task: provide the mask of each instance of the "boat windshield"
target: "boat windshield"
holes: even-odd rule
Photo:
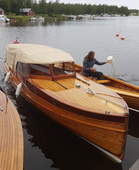
[[[70,75],[74,74],[74,63],[72,62],[67,62],[63,63],[57,63],[53,64],[53,72],[54,76],[66,75]]]
[[[30,66],[30,71],[31,75],[34,75],[39,76],[37,75],[42,76],[50,77],[50,72],[49,65],[34,64],[33,64],[28,65]]]

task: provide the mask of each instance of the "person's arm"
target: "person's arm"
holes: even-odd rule
[[[100,62],[95,59],[95,64],[99,65],[103,65],[107,63],[108,62]]]

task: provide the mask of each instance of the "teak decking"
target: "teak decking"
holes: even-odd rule
[[[0,170],[23,170],[23,134],[21,122],[19,115],[15,107],[8,97],[7,98],[0,90],[0,108],[1,106],[0,113]]]
[[[46,89],[47,90],[62,100],[66,102],[70,102],[77,107],[81,107],[85,109],[90,109],[94,108],[93,110],[99,111],[104,113],[104,110],[109,110],[112,114],[116,112],[119,113],[123,113],[123,109],[124,108],[115,106],[115,104],[111,103],[110,103],[106,105],[104,104],[105,100],[110,100],[112,99],[116,103],[120,105],[121,105],[121,98],[118,98],[115,94],[111,93],[111,95],[112,96],[106,96],[107,92],[107,90],[110,95],[109,89],[108,91],[106,87],[101,87],[102,92],[103,92],[105,88],[105,93],[104,95],[90,95],[90,99],[89,101],[87,100],[89,95],[86,93],[87,87],[89,88],[90,86],[86,86],[86,84],[79,80],[75,78],[68,78],[67,80],[63,79],[58,80],[57,82],[48,80],[32,79],[30,81],[31,83],[36,85],[43,89],[44,93]],[[95,93],[100,92],[100,87],[95,82],[93,85],[93,89],[92,89]],[[80,88],[76,88],[75,86],[76,84],[80,84],[81,86]],[[65,88],[64,88],[65,87],[68,89],[67,91]],[[123,107],[124,105],[126,103],[123,103]],[[58,83],[62,84],[61,85],[59,85]],[[64,86],[64,87],[61,86],[62,85]],[[114,100],[113,98],[114,95]],[[103,98],[105,97],[106,99]],[[99,101],[101,100],[102,102]]]

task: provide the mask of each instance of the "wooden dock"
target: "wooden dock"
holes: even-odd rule
[[[23,133],[21,121],[18,113],[15,107],[9,98],[8,99],[4,93],[0,91],[0,170],[23,170]]]

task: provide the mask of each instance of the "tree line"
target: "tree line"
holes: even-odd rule
[[[124,14],[128,16],[130,13],[129,9],[128,8],[124,6],[120,7],[116,6],[109,6],[105,4],[104,5],[100,5],[82,4],[70,4],[59,3],[59,0],[54,1],[56,2],[49,1],[48,4],[46,0],[40,0],[37,4],[37,1],[35,0],[0,0],[0,8],[4,9],[6,13],[13,13],[17,15],[21,14],[20,13],[20,8],[31,8],[34,10],[35,14],[47,14],[51,16],[51,15],[60,14],[71,15],[69,14],[75,15],[84,14],[99,15],[103,13],[114,14],[118,14],[122,15]]]

